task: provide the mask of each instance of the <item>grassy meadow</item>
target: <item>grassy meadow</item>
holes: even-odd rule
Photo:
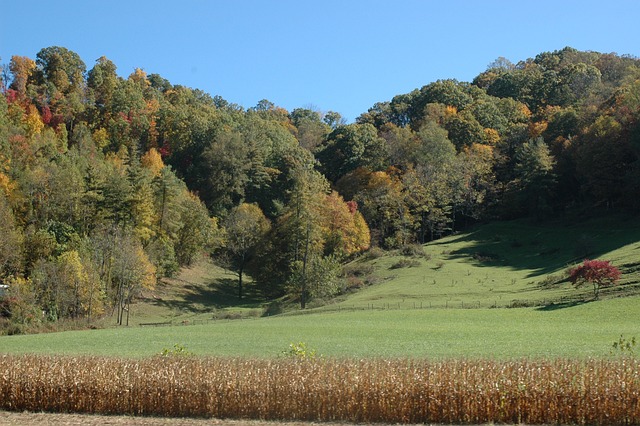
[[[467,233],[452,236],[424,245],[424,256],[403,257],[386,255],[375,259],[364,258],[354,262],[350,267],[361,275],[371,274],[381,285],[368,286],[339,303],[343,307],[396,307],[400,308],[427,307],[467,308],[474,307],[503,307],[544,305],[590,299],[592,290],[587,287],[577,289],[568,282],[565,275],[566,269],[586,258],[601,258],[609,260],[625,272],[618,288],[611,291],[610,296],[619,293],[627,296],[640,293],[640,276],[635,270],[640,267],[640,226],[635,219],[620,217],[609,217],[582,223],[572,224],[561,222],[538,224],[523,221],[501,222],[489,224]],[[397,267],[404,260],[408,267]]]
[[[217,321],[210,324],[183,326],[113,328],[32,335],[2,337],[0,350],[5,353],[75,354],[138,357],[151,356],[179,344],[195,355],[230,356],[269,358],[281,356],[291,343],[304,342],[320,354],[329,357],[407,357],[440,359],[462,357],[508,359],[524,357],[608,357],[613,342],[622,335],[628,339],[639,334],[640,305],[636,298],[620,298],[549,310],[541,308],[494,309],[355,310],[319,313],[311,315],[289,315],[267,318]]]
[[[240,301],[236,297],[234,275],[206,262],[184,270],[179,277],[165,282],[132,308],[129,327],[111,328],[107,317],[102,329],[0,338],[0,352],[9,353],[73,354],[142,357],[154,355],[177,344],[197,355],[254,357],[267,358],[280,356],[291,343],[304,342],[320,354],[329,357],[403,357],[440,359],[461,357],[507,359],[526,357],[606,357],[621,335],[627,340],[640,335],[640,304],[637,296],[640,230],[633,219],[607,218],[570,226],[561,223],[533,224],[521,221],[490,224],[468,233],[451,236],[424,246],[424,255],[405,255],[394,253],[358,259],[349,266],[361,273],[355,279],[371,282],[333,302],[302,312],[295,310],[269,317],[264,316],[265,308],[248,284],[247,298]],[[568,266],[587,256],[609,259],[626,272],[619,287],[602,292],[601,300],[593,301],[590,287],[575,290],[562,275]],[[172,326],[138,326],[171,322]],[[408,259],[411,266],[395,267]]]

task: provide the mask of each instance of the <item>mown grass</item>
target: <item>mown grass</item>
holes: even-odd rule
[[[403,357],[445,359],[457,357],[507,359],[526,357],[560,358],[565,357],[608,357],[612,344],[621,334],[629,338],[640,337],[640,299],[633,297],[606,300],[575,305],[540,308],[496,309],[351,310],[244,320],[222,320],[206,325],[163,327],[133,327],[19,336],[5,336],[0,339],[0,353],[77,354],[138,357],[154,355],[178,343],[197,355],[234,356],[265,358],[279,357],[291,342],[304,342],[323,356],[351,358],[370,357]]]
[[[37,411],[184,417],[203,417],[322,421],[346,421],[360,423],[418,423],[477,424],[481,423],[610,425],[615,424],[638,424],[640,420],[640,361],[630,359],[569,361],[522,360],[509,362],[456,360],[437,362],[410,360],[299,360],[295,359],[261,360],[169,357],[135,360],[92,357],[0,356],[0,409],[19,411]]]

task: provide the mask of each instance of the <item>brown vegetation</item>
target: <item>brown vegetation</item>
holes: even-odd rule
[[[265,360],[164,357],[141,360],[88,357],[4,356],[0,360],[0,409],[76,413],[116,414],[176,417],[204,417],[248,419],[405,423],[460,423],[593,424],[636,424],[640,422],[640,361],[629,359],[575,361],[569,360],[523,360],[519,361],[455,360],[438,362],[418,360],[311,360],[286,359]]]

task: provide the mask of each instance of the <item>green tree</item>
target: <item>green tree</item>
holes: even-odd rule
[[[520,205],[527,212],[540,219],[548,215],[552,208],[552,203],[553,190],[556,184],[556,177],[554,171],[555,159],[551,154],[547,145],[541,137],[535,140],[531,140],[523,144],[516,152],[516,179],[512,183],[517,189]]]
[[[185,185],[175,174],[170,166],[164,166],[154,178],[152,182],[152,186],[154,194],[154,202],[157,222],[155,227],[156,231],[156,235],[167,235],[171,240],[176,240],[179,230],[182,226],[181,218],[183,206],[182,203],[185,198],[188,191]]]
[[[487,205],[494,200],[496,192],[495,176],[493,170],[494,149],[490,145],[474,144],[468,148],[457,154],[453,167],[454,172],[449,174],[449,185],[452,196],[452,221],[455,225],[461,215],[463,220],[471,219],[477,220],[482,218],[487,209]]]
[[[61,116],[71,130],[74,126],[79,114],[85,110],[84,97],[86,66],[78,54],[63,47],[53,46],[39,50],[36,56],[36,60],[40,90],[44,92],[45,98],[51,100],[50,104],[52,112]]]
[[[334,297],[339,291],[339,274],[341,270],[341,265],[338,259],[333,256],[313,256],[305,262],[300,260],[294,262],[287,283],[288,293],[298,298],[301,302],[301,309],[305,309],[307,303],[313,299]]]
[[[233,209],[223,223],[225,231],[225,251],[230,255],[232,268],[238,273],[238,298],[242,300],[243,294],[243,276],[248,262],[250,262],[256,247],[261,241],[269,230],[271,224],[257,205],[243,203]]]
[[[140,161],[134,158],[127,168],[127,177],[131,190],[129,197],[126,201],[129,206],[130,210],[133,231],[143,243],[147,243],[155,235],[156,213],[154,203],[154,197],[152,185],[153,176],[149,170],[141,166]]]
[[[613,207],[629,196],[625,192],[628,173],[634,170],[633,164],[638,158],[638,154],[632,147],[630,143],[633,139],[625,135],[625,131],[623,125],[610,115],[601,115],[594,120],[585,133],[575,141],[574,150],[574,158],[577,178],[581,181],[583,194],[595,205],[600,205],[609,208]]]
[[[329,189],[326,179],[316,171],[307,166],[296,171],[296,178],[289,206],[288,225],[292,235],[293,251],[293,257],[291,265],[299,272],[300,304],[301,309],[305,309],[307,303],[312,296],[309,290],[308,274],[310,271],[308,267],[315,258],[322,255],[324,241],[322,237],[322,232],[319,222],[319,214],[324,198]]]
[[[87,85],[90,92],[90,95],[93,100],[95,111],[92,111],[92,115],[91,120],[95,126],[106,127],[110,115],[113,110],[113,102],[114,96],[119,84],[119,80],[116,71],[116,65],[106,57],[102,56],[96,62],[93,68],[88,72]]]
[[[321,218],[326,196],[329,191],[329,185],[325,178],[313,168],[313,164],[309,162],[300,165],[292,171],[293,177],[293,185],[283,212],[275,222],[264,243],[259,246],[251,266],[253,274],[266,297],[278,297],[285,294],[293,288],[297,288],[296,295],[299,299],[301,308],[304,309],[312,296],[307,278],[311,272],[310,265],[323,255],[325,242]],[[291,281],[295,270],[296,285],[292,287]]]
[[[250,148],[243,139],[241,133],[235,131],[220,133],[204,151],[198,172],[201,180],[200,188],[203,200],[214,215],[221,216],[225,215],[233,206],[238,204],[245,196],[246,186],[249,180],[248,173],[252,166],[249,156]]]
[[[290,114],[292,122],[296,129],[296,136],[299,142],[300,146],[313,152],[319,146],[323,143],[326,137],[333,127],[321,118],[321,113],[308,109],[296,108]]]
[[[177,234],[177,239],[175,243],[175,250],[176,258],[180,265],[190,265],[196,260],[197,256],[207,250],[210,251],[216,248],[220,243],[220,233],[217,220],[210,217],[206,208],[200,199],[192,193],[187,193],[182,202],[181,215],[180,221],[182,225]]]
[[[23,252],[23,234],[15,219],[15,215],[3,190],[0,189],[0,235],[2,236],[0,239],[0,278],[9,275],[17,275],[22,270]]]
[[[375,128],[369,124],[353,124],[339,127],[329,134],[326,143],[317,154],[323,172],[328,179],[335,182],[342,176],[360,167],[364,167],[374,171],[383,170],[387,165],[387,153],[385,140],[379,137]]]

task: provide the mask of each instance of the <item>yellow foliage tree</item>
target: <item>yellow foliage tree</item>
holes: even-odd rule
[[[6,157],[4,154],[0,153],[0,189],[4,191],[4,193],[7,197],[11,197],[11,193],[12,194],[16,187],[16,183],[10,178],[8,174],[11,168],[11,159]]]
[[[9,69],[13,77],[11,88],[17,91],[22,96],[26,96],[26,90],[28,81],[30,77],[36,69],[36,62],[29,58],[18,56],[12,56],[9,66]]]
[[[106,129],[101,127],[93,132],[93,140],[97,148],[101,150],[108,146],[110,142],[108,133]]]
[[[322,228],[323,227],[325,242],[325,252],[329,252],[341,256],[348,256],[368,249],[370,244],[370,234],[369,229],[364,219],[359,211],[357,211],[357,203],[353,202],[345,202],[343,197],[334,191],[327,195],[324,205]]]
[[[117,320],[118,325],[128,324],[130,311],[130,306],[133,299],[143,289],[151,289],[155,288],[156,278],[156,269],[148,257],[139,241],[129,236],[123,236],[118,243],[120,248],[115,257],[112,277],[115,293],[115,303],[118,315]]]
[[[165,166],[161,156],[155,148],[152,148],[144,154],[141,158],[141,165],[145,168],[149,170],[154,177],[158,177]]]
[[[490,145],[495,146],[500,140],[500,136],[498,131],[494,129],[490,128],[485,128],[484,130],[486,142]]]
[[[29,104],[26,114],[23,117],[23,126],[28,137],[32,137],[41,133],[44,127],[44,124],[42,120],[39,112],[33,104]]]
[[[76,318],[80,317],[83,313],[82,306],[89,291],[87,291],[88,277],[77,250],[72,250],[62,253],[57,259],[57,275],[60,282],[59,286],[63,287],[56,293],[61,295],[57,303],[60,314],[65,315],[68,313],[71,317]]]
[[[544,120],[535,122],[533,121],[529,123],[528,128],[529,137],[533,139],[534,139],[541,136],[543,132],[547,129],[548,125],[548,122]]]

